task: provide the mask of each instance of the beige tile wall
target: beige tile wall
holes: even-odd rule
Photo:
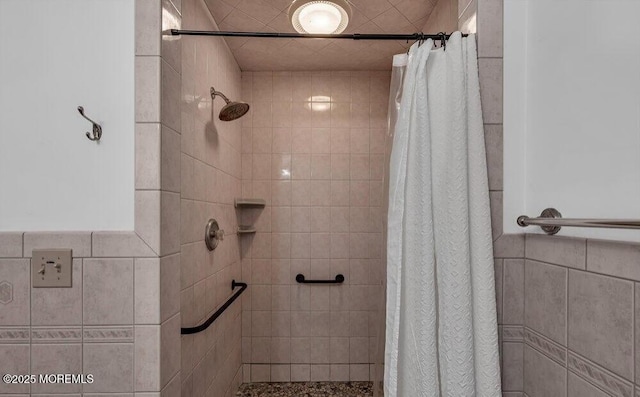
[[[241,280],[240,251],[237,234],[237,219],[232,200],[241,194],[241,121],[223,122],[218,119],[219,110],[226,103],[219,97],[213,104],[209,92],[212,86],[232,99],[240,98],[241,91],[241,72],[223,39],[210,37],[183,37],[180,63],[182,72],[181,117],[182,127],[180,164],[181,198],[180,202],[181,226],[180,250],[182,259],[180,298],[183,327],[193,327],[205,321],[232,293],[231,280]],[[203,333],[182,336],[182,397],[233,396],[241,380],[241,302],[237,301]],[[182,0],[182,20],[184,29],[218,30],[203,0]],[[205,226],[209,218],[216,218],[225,233],[225,238],[214,251],[208,251],[203,238]]]
[[[0,384],[0,394],[15,393],[49,395],[61,393],[109,393],[159,392],[164,391],[166,396],[178,396],[170,392],[179,382],[179,315],[178,295],[179,255],[171,255],[159,258],[152,252],[136,254],[135,246],[139,240],[110,232],[50,232],[44,233],[30,232],[26,233],[0,233],[0,243],[3,249],[0,262],[0,373],[44,375],[54,373],[94,374],[95,383],[83,385],[39,384],[30,386]],[[73,248],[72,288],[31,288],[31,272],[30,259],[32,247]],[[124,248],[120,241],[128,238],[131,249]]]
[[[245,381],[368,380],[375,347],[375,317],[380,290],[381,222],[382,177],[384,158],[384,143],[390,74],[386,72],[246,72],[242,74],[243,98],[252,104],[251,116],[243,119],[242,144],[242,193],[246,196],[266,199],[267,207],[259,210],[244,210],[241,223],[257,225],[257,234],[242,237],[242,277],[252,285],[243,300],[243,357]],[[343,286],[297,285],[295,277],[299,272],[310,278],[329,279],[340,273],[347,277]]]
[[[608,241],[578,239],[530,234],[526,236],[524,283],[524,290],[517,293],[524,296],[524,341],[525,345],[523,381],[526,395],[582,396],[633,395],[638,393],[638,335],[640,331],[638,290],[640,278],[633,269],[640,264],[640,245]],[[549,377],[547,383],[537,381]]]

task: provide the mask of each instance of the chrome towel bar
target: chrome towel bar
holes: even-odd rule
[[[533,226],[538,226],[549,235],[553,235],[559,232],[562,227],[606,228],[631,229],[640,229],[640,219],[601,219],[579,218],[563,218],[560,212],[554,208],[548,208],[543,211],[539,217],[533,218],[524,215],[517,217],[517,224],[522,227]]]

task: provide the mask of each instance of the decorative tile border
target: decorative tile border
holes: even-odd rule
[[[80,394],[56,394],[55,397],[82,397],[82,395]],[[52,397],[52,395],[48,394],[32,394],[29,396],[34,397]],[[110,394],[109,397],[133,397],[133,395],[131,394],[121,395],[123,396],[119,395]],[[98,395],[92,394],[85,394],[85,396],[90,397],[95,397]]]
[[[564,347],[537,333],[526,327],[524,328],[524,341],[530,346],[536,349],[551,359],[566,367],[566,361],[567,349]]]
[[[134,342],[134,331],[133,327],[84,327],[83,333],[84,343],[113,343]]]
[[[503,341],[520,342],[524,341],[524,331],[523,326],[518,326],[502,325],[502,337]]]
[[[627,397],[632,397],[634,393],[633,386],[631,383],[621,378],[607,370],[570,351],[568,358],[568,369],[580,376],[589,382],[616,396]]]
[[[59,328],[45,327],[35,327],[31,329],[31,339],[33,344],[46,343],[82,343],[82,332],[81,327],[63,327]]]
[[[30,339],[29,332],[29,328],[14,328],[4,327],[0,329],[0,344],[10,344],[29,343]]]

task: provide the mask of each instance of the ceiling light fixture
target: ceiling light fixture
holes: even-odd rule
[[[346,28],[349,22],[351,9],[347,0],[295,0],[289,8],[289,16],[292,24],[295,30],[300,33],[313,34],[337,34],[343,32]]]

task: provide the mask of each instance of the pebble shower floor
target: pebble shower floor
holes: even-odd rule
[[[296,382],[294,383],[254,383],[242,384],[236,396],[241,397],[335,397],[373,397],[372,382]]]

